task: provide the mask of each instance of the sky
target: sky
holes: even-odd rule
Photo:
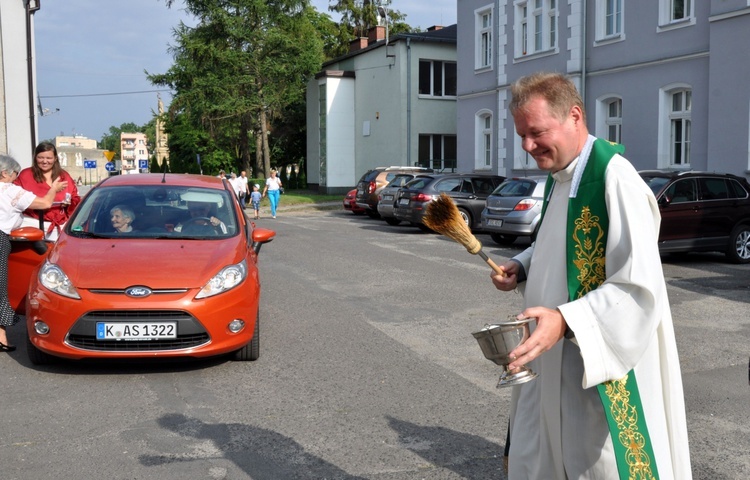
[[[99,141],[113,126],[118,127],[124,123],[147,124],[157,110],[159,95],[167,108],[171,100],[171,92],[151,84],[146,78],[146,73],[165,73],[172,64],[172,57],[167,48],[173,43],[172,30],[181,20],[192,26],[196,22],[185,13],[180,0],[168,9],[164,0],[129,0],[125,1],[99,0],[48,0],[41,3],[41,9],[35,13],[35,43],[37,88],[43,113],[38,116],[39,131],[38,140],[47,140],[59,135],[81,135]],[[405,14],[408,25],[425,29],[434,25],[450,25],[456,22],[456,0],[392,0],[389,8]],[[338,14],[328,11],[328,0],[312,0],[313,7],[337,20]]]

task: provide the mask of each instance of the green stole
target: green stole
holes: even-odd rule
[[[597,139],[594,143],[588,160],[579,157],[579,162],[586,162],[576,196],[569,199],[567,218],[567,282],[570,301],[583,297],[587,293],[597,288],[606,279],[605,262],[608,227],[608,216],[605,199],[605,171],[613,155],[624,153],[624,146]],[[615,452],[620,479],[658,479],[658,474],[639,393],[634,371],[632,369],[624,378],[596,385],[604,408]],[[554,181],[550,175],[546,184],[542,220],[544,215]]]

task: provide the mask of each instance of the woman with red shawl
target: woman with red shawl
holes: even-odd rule
[[[43,212],[45,239],[53,241],[57,239],[60,229],[65,223],[81,199],[74,180],[60,165],[57,151],[55,145],[49,142],[42,142],[36,147],[32,166],[21,171],[14,183],[40,197],[44,196],[50,189],[54,180],[58,178],[62,181],[67,182],[67,187],[55,195],[52,207]],[[31,210],[25,210],[24,226],[40,226],[39,217],[39,211]]]

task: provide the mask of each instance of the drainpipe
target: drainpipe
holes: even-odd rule
[[[27,57],[27,79],[28,83],[30,132],[31,144],[31,151],[33,152],[36,146],[36,109],[34,101],[34,71],[33,66],[32,43],[31,18],[32,13],[39,9],[38,4],[32,9],[31,4],[33,0],[26,0],[26,35]]]
[[[586,28],[587,24],[587,0],[582,0],[582,35],[581,56],[582,54],[581,63],[581,97],[584,103],[584,109],[586,104],[586,98],[585,94],[586,88],[586,62],[587,30]]]
[[[411,167],[411,101],[412,97],[411,80],[411,60],[410,37],[406,37],[406,41],[407,57],[406,61],[407,67],[407,108],[406,115],[407,113],[406,124],[407,146],[406,165]]]

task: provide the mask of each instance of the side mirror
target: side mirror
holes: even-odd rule
[[[32,248],[37,254],[42,255],[47,251],[48,246],[44,239],[44,232],[36,227],[21,227],[21,228],[11,231],[10,238],[11,242],[28,242],[32,243]]]
[[[252,247],[254,251],[258,254],[262,245],[269,242],[273,240],[275,236],[275,231],[263,228],[254,228],[252,234]]]

